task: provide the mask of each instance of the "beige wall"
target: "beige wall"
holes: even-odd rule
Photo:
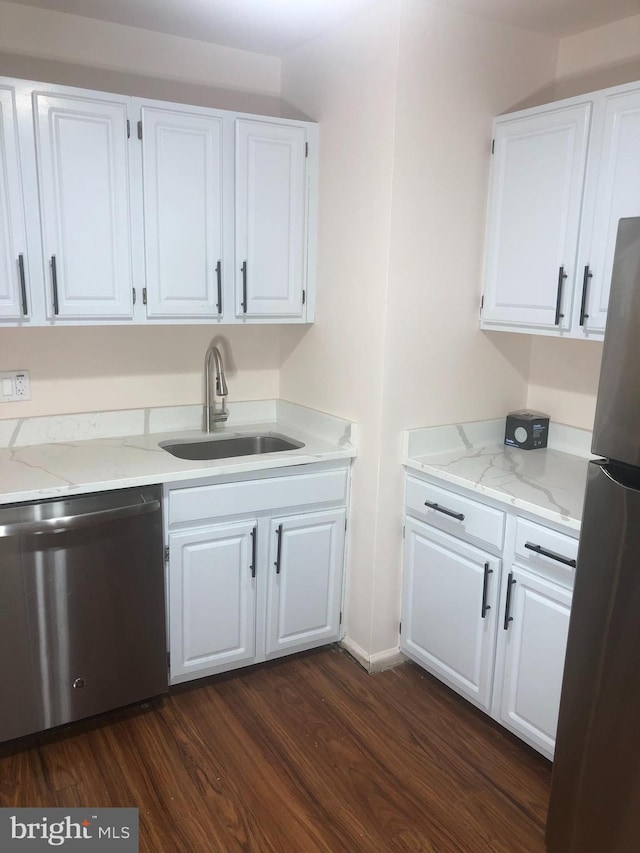
[[[379,495],[378,472],[384,355],[383,347],[389,240],[398,41],[397,0],[379,5],[376,9],[298,53],[283,63],[283,97],[320,122],[320,177],[317,323],[306,332],[292,327],[282,331],[281,393],[284,398],[358,421],[360,443],[353,481],[348,582],[347,633],[367,653],[372,645],[373,586],[371,573],[376,551],[376,518]]]
[[[32,7],[0,2],[0,51],[126,72],[227,88],[278,95],[280,88],[280,61],[276,58],[155,32]]]
[[[583,92],[640,79],[640,15],[561,39],[558,59],[557,76],[559,81],[569,77],[588,81],[589,87]]]
[[[0,330],[0,370],[29,369],[32,388],[31,402],[4,403],[0,414],[2,418],[200,403],[203,399],[203,370],[205,351],[213,338],[221,346],[229,387],[229,402],[279,397],[279,355],[278,332],[276,327],[184,326],[162,327],[68,327]]]
[[[443,9],[418,0],[382,5],[349,26],[283,62],[283,97],[321,122],[320,259],[318,321],[305,335],[293,329],[285,332],[280,392],[288,398],[358,420],[363,447],[355,466],[347,622],[348,637],[374,659],[397,645],[400,585],[402,481],[399,440],[402,428],[497,416],[526,402],[531,339],[527,336],[489,335],[479,332],[480,274],[488,175],[491,122],[494,115],[554,78],[557,44],[553,40]]]
[[[211,338],[223,334],[230,366],[230,400],[266,399],[279,395],[279,327],[154,326],[21,329],[0,330],[0,369],[30,369],[33,399],[27,403],[2,404],[0,419],[60,413],[201,402],[202,396],[202,366],[206,349]],[[259,103],[278,112],[281,63],[275,58],[73,16],[0,2],[0,74],[37,78],[43,70],[55,81],[122,92],[132,82],[132,93],[167,99],[199,96],[203,102],[216,97],[218,106],[233,106],[232,88],[262,94]],[[237,107],[243,109],[252,107],[250,93],[238,90]],[[222,86],[228,103],[219,102],[221,91]],[[159,79],[172,74],[174,82]]]

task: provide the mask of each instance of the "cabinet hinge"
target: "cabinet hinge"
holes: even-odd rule
[[[484,295],[483,293],[481,297],[480,310],[480,315],[482,315],[484,302]]]
[[[131,132],[130,124],[130,120],[128,118],[126,123],[127,125],[127,138],[130,138]]]
[[[343,624],[342,623],[342,619],[343,617],[342,610],[339,615],[339,625]]]
[[[144,286],[142,290],[143,304],[146,305],[147,305],[147,288],[145,287]]]
[[[132,297],[133,305],[137,304],[136,303],[136,291],[135,287],[133,288],[132,289]]]
[[[305,144],[305,158],[308,158],[309,154],[309,144],[307,141]]]
[[[306,301],[306,290],[303,290],[302,293],[302,304],[304,305]]]
[[[167,668],[170,669],[170,653],[171,652],[167,651]]]
[[[142,120],[141,122],[141,120],[137,122],[137,135],[139,140],[142,140],[143,136]]]
[[[491,153],[494,154],[495,148],[495,139],[492,139],[491,149]]]
[[[406,530],[406,526],[404,525],[403,524],[402,533],[402,538],[405,539]]]
[[[165,546],[164,549],[164,558],[165,562],[169,561],[170,554],[170,550],[169,546]]]
[[[345,532],[347,529],[348,521],[346,517],[345,519],[344,528]]]
[[[402,622],[400,622],[399,625],[399,634],[401,634],[402,626]]]

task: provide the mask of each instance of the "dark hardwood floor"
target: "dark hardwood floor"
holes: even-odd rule
[[[303,853],[314,851],[457,851],[523,853],[542,852],[551,765],[412,663],[370,677],[344,652],[333,647],[173,690],[171,696],[150,707],[115,712],[105,717],[0,747],[0,806],[137,806],[140,810],[141,851],[157,853],[246,850]]]

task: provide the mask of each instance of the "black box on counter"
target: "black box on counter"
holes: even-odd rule
[[[539,412],[522,410],[508,413],[506,417],[505,439],[504,443],[509,446],[527,450],[547,448],[550,417],[546,414]]]

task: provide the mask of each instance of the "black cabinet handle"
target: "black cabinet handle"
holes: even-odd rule
[[[221,260],[218,260],[216,266],[217,288],[217,313],[222,315],[222,288],[221,265]]]
[[[593,278],[588,264],[584,269],[582,294],[579,325],[584,327],[585,320],[590,316],[586,312],[587,296],[589,279]]]
[[[565,565],[575,568],[577,565],[576,559],[568,558],[554,552],[546,550],[542,546],[527,542],[523,545],[527,549],[544,556],[557,561]]]
[[[248,313],[247,312],[247,261],[245,260],[242,265],[241,272],[242,270],[242,292],[243,294],[241,306],[244,314]]]
[[[492,608],[487,603],[488,587],[489,575],[493,573],[493,570],[488,566],[490,566],[489,562],[485,562],[484,567],[483,592],[482,599],[481,618],[485,618],[487,612]]]
[[[517,582],[513,577],[513,571],[508,574],[507,588],[505,610],[504,624],[503,626],[504,630],[508,630],[509,624],[513,619],[513,617],[509,615],[510,611],[511,602],[512,586]]]
[[[251,532],[252,542],[252,562],[250,567],[252,579],[256,577],[256,568],[257,546],[257,527],[254,527]]]
[[[567,277],[567,275],[564,271],[564,265],[559,268],[557,291],[557,296],[555,318],[554,325],[559,325],[561,319],[565,316],[561,312],[562,293],[564,281]]]
[[[28,316],[28,310],[26,290],[26,282],[24,262],[24,254],[18,254],[18,265],[21,294],[22,312],[24,316]]]
[[[440,506],[439,504],[427,501],[423,503],[430,508],[461,521],[463,521],[465,517],[463,513],[458,513]]]
[[[56,256],[52,255],[50,260],[52,284],[53,298],[53,307],[54,315],[59,315],[58,290],[57,273]]]
[[[279,523],[277,530],[277,547],[276,560],[274,564],[276,568],[276,574],[280,574],[281,568],[281,555],[282,541],[283,525]]]

